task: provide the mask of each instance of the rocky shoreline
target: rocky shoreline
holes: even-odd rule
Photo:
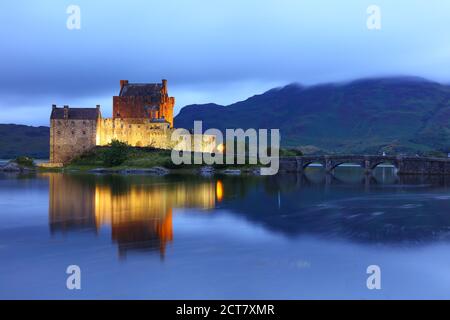
[[[169,174],[178,173],[184,173],[199,174],[202,176],[211,176],[216,174],[233,175],[249,174],[250,175],[260,175],[260,168],[231,169],[227,169],[217,170],[212,167],[208,166],[204,166],[197,169],[168,169],[163,167],[141,168],[114,169],[106,168],[97,168],[86,171],[87,173],[94,174],[108,174],[131,175],[143,175],[164,176]]]
[[[260,176],[260,168],[257,167],[253,168],[231,169],[216,169],[210,166],[205,166],[193,169],[166,169],[168,168],[158,166],[149,168],[128,168],[124,169],[106,168],[102,167],[86,170],[62,168],[29,167],[17,164],[18,163],[12,161],[0,166],[0,172],[9,173],[23,173],[46,172],[77,173],[75,172],[100,175],[107,174],[130,175],[139,175],[162,176],[176,173],[197,174],[204,176],[210,176],[218,174],[235,176],[238,175],[251,175]]]
[[[17,164],[16,162],[9,162],[5,164],[0,166],[0,172],[4,172],[15,173],[13,172],[20,173],[26,173],[35,172],[37,168],[33,167],[29,167]]]

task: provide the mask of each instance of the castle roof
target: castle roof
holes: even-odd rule
[[[169,123],[166,119],[162,118],[155,118],[150,121],[153,123]]]
[[[99,108],[67,108],[68,112],[68,114],[67,119],[78,120],[95,120],[100,116],[100,112]],[[64,112],[65,107],[61,108],[54,107],[51,114],[50,119],[65,119]]]
[[[154,83],[146,84],[135,83],[131,84],[127,83],[128,84],[124,84],[120,92],[119,96],[125,97],[128,96],[150,96],[160,98],[161,94],[161,90],[163,87],[163,85],[158,83]]]

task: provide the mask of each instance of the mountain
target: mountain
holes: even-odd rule
[[[36,127],[23,125],[7,124],[0,124],[0,159],[9,159],[24,155],[29,156],[34,158],[45,159],[49,158],[49,127],[39,126],[41,127]]]
[[[309,86],[294,84],[272,89],[264,93],[227,106],[214,104],[190,105],[183,108],[175,118],[174,123],[177,128],[193,128],[193,120],[203,120],[203,128],[217,128],[223,130],[227,128],[280,128],[283,146],[300,148],[307,153],[379,153],[383,151],[395,153],[427,153],[439,151],[446,153],[450,151],[450,86],[415,77],[393,77],[387,78],[364,79],[345,83],[334,83]],[[36,158],[49,158],[49,128],[9,124],[0,124],[0,158],[12,158],[22,155],[26,155]]]
[[[333,83],[310,86],[291,84],[284,87],[272,89],[264,93],[227,106],[211,104],[185,106],[175,118],[175,127],[193,129],[193,120],[203,120],[203,128],[217,128],[221,130],[228,128],[280,128],[282,145],[301,148],[307,152],[351,153],[376,153],[383,152],[424,153],[438,151],[446,152],[450,150],[450,86],[414,77],[392,77],[365,79],[344,83]]]

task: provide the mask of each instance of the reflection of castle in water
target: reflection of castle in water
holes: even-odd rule
[[[179,207],[209,209],[215,207],[215,184],[211,181],[204,181],[196,183],[186,183],[168,184],[150,183],[149,177],[130,177],[110,176],[98,177],[74,176],[58,174],[49,174],[50,195],[49,216],[49,223],[51,232],[63,232],[80,229],[97,231],[103,226],[111,226],[112,240],[118,244],[119,253],[122,257],[130,250],[159,251],[162,257],[164,257],[166,245],[173,240],[172,217],[172,209]]]

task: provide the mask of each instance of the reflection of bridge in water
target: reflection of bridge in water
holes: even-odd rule
[[[366,173],[370,173],[378,166],[382,164],[390,164],[396,167],[398,175],[407,174],[450,174],[450,159],[442,158],[420,157],[387,156],[351,155],[331,155],[327,156],[312,156],[290,157],[280,158],[280,172],[302,172],[311,164],[321,164],[325,169],[329,173],[342,164],[354,164],[359,165],[364,169]]]
[[[321,185],[325,186],[357,184],[363,186],[367,189],[373,186],[390,184],[401,185],[423,185],[446,186],[450,186],[450,176],[442,175],[398,175],[393,174],[388,176],[388,181],[383,180],[383,176],[377,176],[369,174],[354,175],[353,179],[346,179],[345,174],[342,176],[325,172],[322,174],[317,173],[317,172],[309,174],[307,170],[296,174],[292,173],[284,174],[282,173],[272,178],[271,181],[282,180],[285,187],[297,188]]]
[[[49,174],[49,222],[51,233],[90,229],[96,232],[103,226],[111,226],[111,239],[118,244],[119,256],[125,256],[129,250],[159,251],[162,258],[164,257],[166,245],[173,241],[172,214],[172,208],[192,208],[209,209],[214,208],[216,199],[216,186],[214,181],[205,181],[197,183],[179,183],[175,184],[149,183],[144,180],[131,182],[123,177],[93,177],[57,174]]]

